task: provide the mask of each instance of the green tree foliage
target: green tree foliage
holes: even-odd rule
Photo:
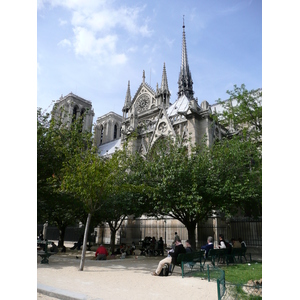
[[[218,103],[222,105],[222,112],[213,116],[217,122],[229,129],[227,139],[223,139],[222,143],[216,143],[213,148],[214,154],[214,159],[216,163],[216,168],[222,169],[224,174],[231,174],[231,180],[223,183],[229,197],[233,202],[238,201],[241,212],[248,216],[256,216],[261,215],[262,191],[262,89],[248,91],[243,83],[240,88],[234,85],[234,89],[226,92],[230,95],[229,99],[224,101],[218,100]],[[228,208],[226,213],[230,214]],[[234,209],[231,214],[235,213]]]
[[[41,109],[37,109],[37,114],[37,214],[38,222],[44,223],[46,220],[58,227],[59,231],[59,247],[63,246],[65,230],[68,225],[74,224],[77,220],[82,220],[83,214],[83,207],[79,199],[69,193],[61,191],[60,186],[62,174],[62,167],[64,161],[81,147],[86,144],[90,137],[86,134],[79,135],[77,129],[69,130],[67,127],[55,122],[48,113],[42,114]]]
[[[98,217],[103,221],[107,222],[110,228],[111,236],[111,250],[113,253],[115,246],[115,240],[116,234],[127,216],[133,216],[137,217],[143,214],[145,210],[145,201],[143,201],[146,197],[145,193],[146,187],[143,183],[141,176],[142,170],[143,160],[138,154],[129,155],[126,150],[126,145],[123,150],[120,150],[114,153],[109,162],[113,167],[114,170],[113,175],[109,180],[110,184],[109,192],[103,201],[101,212],[98,213]]]
[[[133,157],[127,155],[126,150],[118,151],[109,159],[99,156],[96,148],[94,147],[85,151],[74,154],[69,160],[64,162],[62,185],[62,189],[72,193],[81,200],[88,215],[86,226],[88,229],[93,214],[102,222],[107,222],[111,230],[111,249],[114,250],[115,236],[116,232],[120,227],[126,216],[141,213],[137,203],[143,188],[139,186],[138,182],[134,180],[135,175],[131,171],[130,167],[134,168]],[[87,233],[85,233],[80,270],[83,270],[85,254],[85,246]]]
[[[174,141],[168,138],[158,140],[147,158],[145,173],[147,174],[147,182],[152,188],[152,213],[149,215],[167,215],[178,220],[185,225],[188,231],[188,237],[191,241],[193,246],[195,245],[195,230],[197,222],[206,218],[218,204],[214,201],[208,200],[204,192],[206,191],[209,168],[210,163],[208,153],[204,148],[201,155],[197,159],[203,161],[195,163],[195,157],[188,154],[187,147],[182,144],[179,140]]]
[[[252,90],[248,91],[243,83],[239,88],[236,84],[231,92],[228,89],[227,93],[230,96],[228,100],[223,101],[219,99],[217,103],[221,104],[223,108],[222,112],[215,115],[214,116],[217,121],[225,127],[230,129],[231,132],[238,133],[243,133],[243,135],[251,138],[257,145],[261,145],[262,141],[262,89]]]
[[[215,192],[219,194],[222,198],[224,202],[223,206],[219,207],[219,210],[229,217],[239,213],[245,216],[252,216],[256,217],[261,215],[262,187],[262,173],[261,154],[255,143],[248,139],[244,139],[239,136],[235,136],[230,139],[224,139],[214,144],[210,150],[213,167],[212,168],[214,177],[213,181],[217,188]]]

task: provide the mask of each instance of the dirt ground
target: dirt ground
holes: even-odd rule
[[[87,251],[84,267],[84,271],[79,271],[81,251],[68,249],[66,254],[60,253],[50,257],[49,264],[40,264],[40,256],[37,260],[37,287],[47,287],[51,288],[55,295],[71,293],[73,296],[67,299],[94,299],[111,300],[118,299],[127,300],[141,299],[145,300],[162,299],[170,299],[175,300],[187,299],[191,300],[195,299],[207,299],[212,300],[217,299],[217,286],[215,282],[209,282],[200,278],[188,277],[182,278],[180,268],[176,267],[174,273],[169,277],[153,276],[151,274],[156,268],[159,261],[164,256],[153,257],[137,256],[131,256],[124,259],[117,258],[104,261],[96,261],[94,257],[95,251]],[[54,298],[53,294],[44,295],[38,291],[37,295],[37,299],[43,300],[66,299],[65,296]]]

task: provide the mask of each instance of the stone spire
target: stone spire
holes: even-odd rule
[[[131,104],[131,100],[130,85],[130,81],[128,81],[128,86],[126,94],[125,101],[123,109],[123,111],[128,111],[129,107],[130,109]]]
[[[164,61],[163,71],[161,85],[161,92],[164,93],[168,93],[169,91],[167,77],[165,63]]]
[[[178,95],[179,97],[184,94],[186,95],[188,99],[192,99],[194,94],[193,87],[193,83],[190,70],[189,71],[189,67],[187,55],[186,42],[185,31],[184,18],[183,21],[183,32],[182,45],[182,49],[181,64],[179,77],[178,82]]]
[[[168,87],[167,75],[166,70],[165,64],[164,62],[162,77],[161,86],[159,89],[157,83],[156,92],[156,96],[154,96],[158,99],[157,102],[158,105],[162,105],[166,108],[170,107],[169,106],[169,101],[171,94]]]

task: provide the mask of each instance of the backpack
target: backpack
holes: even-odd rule
[[[160,276],[168,276],[169,274],[169,265],[167,264],[165,264],[162,269],[159,275]]]

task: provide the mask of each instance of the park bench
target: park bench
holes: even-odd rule
[[[48,244],[50,244],[53,242],[49,241],[44,241],[38,240],[38,246],[43,245],[44,245],[44,250],[37,250],[37,255],[41,257],[42,258],[41,263],[42,264],[48,264],[49,262],[49,257],[57,253],[58,252],[49,252],[48,249]]]
[[[221,249],[210,249],[207,256],[206,260],[210,260],[213,266],[215,267],[216,262],[219,263],[220,259],[224,259],[228,266],[228,257],[230,250],[229,248],[223,248]]]
[[[187,267],[192,271],[194,267],[198,262],[199,264],[199,270],[202,271],[203,271],[204,267],[204,261],[205,263],[204,255],[205,251],[203,250],[199,250],[201,251],[197,251],[188,253],[182,253],[178,255],[177,260],[177,264],[172,264],[170,272],[170,276],[172,274],[174,269],[176,265],[181,267],[182,278],[183,277],[184,277],[185,270],[185,266],[187,263]]]
[[[241,248],[232,248],[231,252],[227,256],[229,260],[229,262],[237,263],[238,262],[242,263],[242,260],[243,256],[246,262],[247,260],[246,255],[247,249],[248,248],[245,247]],[[251,253],[247,253],[250,259],[252,262]],[[229,259],[230,258],[232,259]]]

